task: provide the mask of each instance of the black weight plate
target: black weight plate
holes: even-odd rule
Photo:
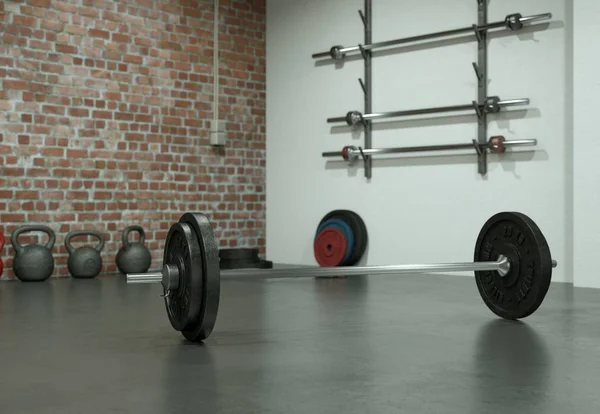
[[[211,333],[215,325],[218,311],[220,296],[220,284],[219,251],[212,227],[207,217],[200,213],[186,213],[180,218],[179,223],[185,223],[189,225],[195,235],[200,248],[200,254],[202,265],[203,285],[200,293],[201,303],[200,312],[198,318],[191,321],[182,332],[185,338],[191,341],[198,342],[205,340]]]
[[[228,249],[219,249],[219,258],[222,260],[235,260],[256,261],[260,261],[259,254],[259,249],[251,248],[232,248]]]
[[[229,261],[225,260],[221,260],[220,265],[220,270],[243,269],[270,269],[273,267],[273,263],[271,261],[261,260],[257,261],[259,262],[253,261],[233,260]]]
[[[553,268],[551,254],[546,240],[538,226],[528,217],[522,213],[503,212],[495,215],[486,222],[479,235],[476,243],[474,261],[497,261],[500,255],[506,256],[510,262],[510,271],[503,277],[496,271],[479,271],[475,272],[476,283],[483,300],[492,312],[505,319],[518,319],[527,317],[536,311],[544,299],[550,285]]]
[[[350,226],[354,234],[354,247],[351,255],[348,260],[342,261],[341,266],[353,266],[358,263],[365,253],[368,242],[368,234],[366,226],[361,217],[355,212],[348,210],[334,210],[325,215],[321,220],[318,227],[327,220],[333,218],[341,219],[347,222]]]
[[[353,254],[348,261],[347,266],[352,266],[358,263],[363,257],[367,247],[368,243],[368,232],[365,224],[361,217],[356,212],[348,210],[343,210],[341,211],[349,217],[349,222],[354,231],[355,237],[355,246]]]
[[[177,223],[171,227],[166,240],[163,259],[164,263],[177,266],[180,275],[178,288],[169,292],[164,299],[169,319],[174,329],[182,332],[189,324],[197,319],[200,314],[203,284],[203,265],[200,247],[191,227],[187,224]]]

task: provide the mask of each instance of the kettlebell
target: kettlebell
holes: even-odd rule
[[[50,228],[43,225],[24,225],[15,229],[11,235],[11,243],[16,252],[13,263],[13,271],[18,279],[25,282],[39,282],[47,280],[52,274],[54,267],[54,260],[51,249],[53,248],[55,241],[55,232]],[[18,243],[18,237],[24,232],[39,231],[48,234],[49,239],[45,246],[39,245],[33,245],[23,246]]]
[[[123,246],[119,250],[116,257],[116,263],[120,272],[125,274],[130,273],[146,273],[150,267],[152,259],[149,249],[144,245],[145,239],[145,232],[141,226],[134,225],[125,228],[122,235]],[[128,238],[132,231],[139,232],[139,242],[129,242]]]
[[[64,243],[69,255],[67,263],[68,269],[71,275],[75,278],[94,278],[99,274],[102,268],[102,258],[100,253],[104,247],[105,241],[104,235],[98,231],[90,230],[84,230],[82,231],[74,231],[67,234]],[[75,248],[70,243],[72,237],[89,235],[99,239],[99,244],[95,247],[86,246]]]
[[[0,228],[0,277],[2,276],[3,270],[3,263],[1,255],[5,244],[5,239],[4,234],[2,228]]]

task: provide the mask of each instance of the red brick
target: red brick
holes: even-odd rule
[[[23,176],[24,174],[24,169],[22,168],[5,168],[7,167],[3,168],[3,175],[8,176]]]
[[[61,191],[45,191],[41,193],[41,195],[43,199],[52,200],[62,200],[65,194]],[[58,184],[57,181],[56,184]]]
[[[76,172],[74,169],[70,169],[58,168],[53,170],[53,176],[58,177],[71,177],[71,178],[76,176]]]
[[[60,53],[71,54],[76,54],[78,53],[78,49],[76,46],[57,43],[56,46],[56,51]]]
[[[64,222],[75,221],[75,214],[69,213],[59,213],[61,214],[56,214],[54,217],[55,221],[60,222]]]
[[[13,20],[14,24],[19,25],[26,26],[30,26],[32,27],[36,25],[37,20],[33,17],[18,15],[14,15]]]
[[[5,79],[3,82],[3,87],[6,89],[30,90],[30,85],[28,82],[20,80],[13,80]]]
[[[143,62],[143,58],[140,56],[139,56],[127,54],[123,56],[123,61],[127,63],[138,64],[142,64]]]
[[[105,59],[119,61],[122,59],[122,53],[121,53],[117,51],[110,51],[106,50],[108,51],[104,51],[103,56]]]
[[[67,152],[67,157],[70,158],[87,158],[88,156],[88,152],[87,150],[75,149],[68,149]]]
[[[81,171],[80,171],[82,179],[83,178],[98,178],[100,174],[99,175],[99,171],[95,170],[83,170]]]
[[[47,30],[58,32],[59,32],[63,31],[64,25],[63,23],[55,21],[46,20],[42,20],[41,23],[41,28]]]
[[[34,200],[39,198],[39,193],[36,191],[16,191],[16,198],[17,200],[21,200],[30,199],[28,200],[34,199]]]
[[[93,111],[93,118],[98,119],[112,119],[112,112],[108,111]]]
[[[60,106],[50,105],[43,105],[42,107],[42,111],[47,114],[65,115],[65,108]]]
[[[66,198],[69,200],[87,200],[89,196],[87,191],[70,191],[66,193]]]
[[[77,10],[81,15],[89,17],[98,18],[100,15],[100,10],[88,7],[81,7]]]
[[[54,2],[53,0],[53,6],[56,10],[69,13],[76,13],[77,11],[77,5],[55,0]]]
[[[49,8],[51,3],[51,0],[26,0],[27,4],[37,7],[45,8]]]
[[[119,101],[123,98],[122,97],[121,93],[115,92],[106,92],[105,91],[104,96],[106,100],[115,100]]]
[[[17,223],[21,223],[25,221],[25,215],[23,214],[18,214],[12,213],[10,214],[1,214],[0,216],[0,220],[4,223],[8,223],[12,222]]]
[[[25,135],[19,135],[18,139],[18,143],[21,145],[29,145],[30,143],[30,137]]]
[[[132,39],[130,36],[118,33],[113,33],[112,35],[112,39],[114,42],[127,43],[131,43]]]
[[[96,200],[108,200],[112,199],[112,193],[108,192],[101,191],[98,191],[94,192],[94,197],[92,197]]]
[[[84,108],[69,108],[69,114],[70,116],[79,117],[89,117],[89,110]]]
[[[90,29],[89,32],[88,32],[91,37],[96,37],[105,39],[109,39],[110,38],[110,34],[108,31],[96,29]]]
[[[69,24],[65,25],[64,30],[67,34],[68,33],[76,35],[84,35],[88,34],[88,30],[84,27],[76,25],[67,25]]]
[[[51,156],[60,157],[64,156],[64,150],[63,148],[49,147],[45,147],[40,149],[40,154],[46,156]]]
[[[134,114],[130,113],[125,113],[119,112],[115,114],[115,118],[116,120],[133,121],[134,119]]]
[[[60,65],[47,63],[43,63],[41,67],[42,72],[59,73],[63,73],[65,68],[64,65]]]

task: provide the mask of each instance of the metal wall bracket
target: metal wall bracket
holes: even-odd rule
[[[359,80],[358,80],[365,95],[368,93],[367,89],[363,80],[359,78]]]
[[[482,79],[483,79],[483,75],[480,70],[476,62],[473,62],[472,65],[479,83],[481,83]]]
[[[477,100],[472,102],[473,107],[476,112],[477,117],[480,119],[483,115],[485,111],[481,109],[483,108],[478,104]]]
[[[368,26],[368,22],[366,17],[362,10],[359,10],[358,12],[361,19],[362,20],[365,27]],[[366,10],[366,7],[365,8]]]

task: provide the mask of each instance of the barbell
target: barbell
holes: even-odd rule
[[[387,265],[379,266],[252,269],[244,269],[220,271],[218,246],[211,224],[206,215],[199,213],[186,213],[170,228],[164,247],[162,272],[153,273],[127,274],[127,283],[161,283],[167,314],[173,328],[190,341],[201,342],[210,336],[216,322],[220,297],[220,279],[245,280],[252,278],[268,279],[368,275],[388,275],[474,271],[476,284],[483,301],[492,312],[501,318],[514,320],[524,318],[534,313],[542,303],[550,285],[553,268],[558,265],[552,258],[546,239],[534,221],[524,214],[512,212],[501,212],[493,216],[485,223],[477,237],[473,262],[430,264]]]

